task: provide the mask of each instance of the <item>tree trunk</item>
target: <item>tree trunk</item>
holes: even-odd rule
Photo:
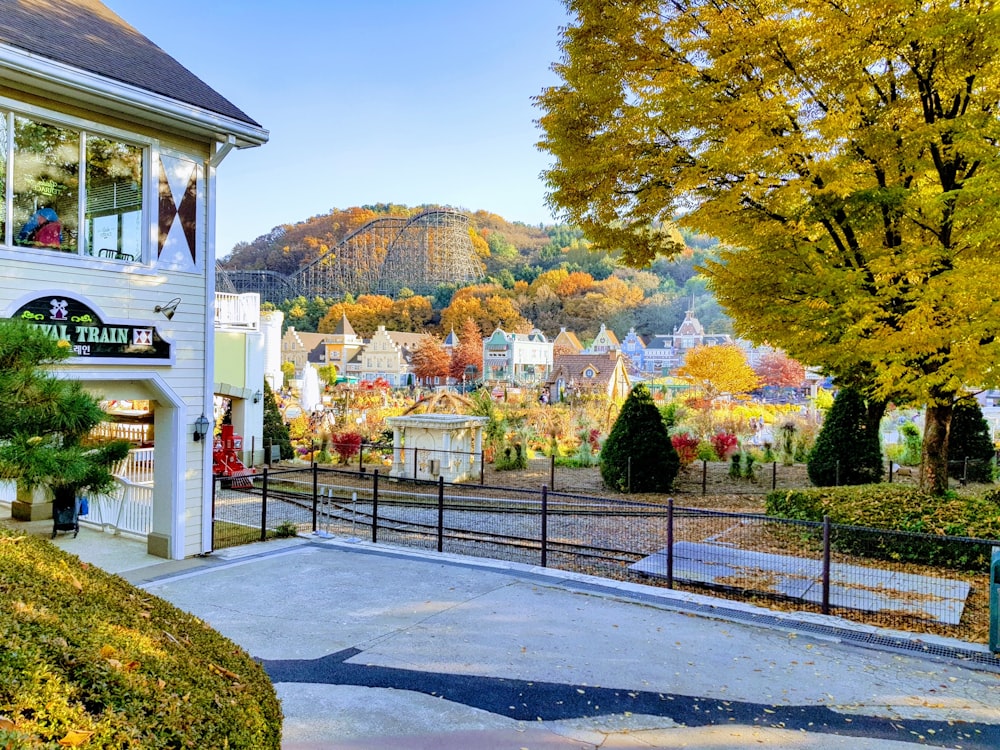
[[[865,423],[870,435],[880,436],[881,422],[887,409],[887,402],[870,398],[865,398],[866,414]]]
[[[922,446],[922,455],[920,475],[920,489],[935,495],[943,495],[948,489],[948,443],[953,404],[945,404],[927,405],[925,412],[925,422]]]

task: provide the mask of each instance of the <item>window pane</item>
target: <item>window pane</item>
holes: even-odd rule
[[[15,117],[13,179],[15,244],[47,248],[76,253],[78,230],[79,151],[80,135],[76,132],[21,117]]]
[[[86,220],[87,252],[91,255],[129,261],[141,261],[142,251],[141,215],[142,201],[142,148],[132,145],[88,135],[86,150]]]

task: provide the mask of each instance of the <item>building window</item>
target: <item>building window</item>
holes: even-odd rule
[[[88,136],[86,140],[86,247],[89,254],[124,260],[140,260],[142,256],[142,173],[143,152],[140,147],[94,136]]]
[[[0,212],[0,240],[4,244],[132,262],[142,260],[143,230],[142,210],[144,149],[138,145],[8,112],[0,112],[0,179],[5,209]]]

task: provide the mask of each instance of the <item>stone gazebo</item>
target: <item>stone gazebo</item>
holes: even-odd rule
[[[389,477],[437,480],[440,476],[447,482],[460,482],[479,477],[482,469],[483,428],[488,418],[457,414],[435,413],[421,413],[388,418],[386,422],[393,428],[393,459]]]

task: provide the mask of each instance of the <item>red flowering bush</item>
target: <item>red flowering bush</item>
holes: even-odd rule
[[[738,442],[737,438],[734,434],[727,432],[720,432],[711,437],[711,444],[716,454],[720,460],[727,460],[730,455],[738,449]]]
[[[679,433],[671,436],[671,442],[677,453],[682,467],[690,465],[696,459],[700,440],[695,437],[687,433]]]
[[[337,455],[342,462],[346,462],[359,453],[363,440],[362,436],[358,433],[354,432],[344,432],[332,436],[330,447]]]

